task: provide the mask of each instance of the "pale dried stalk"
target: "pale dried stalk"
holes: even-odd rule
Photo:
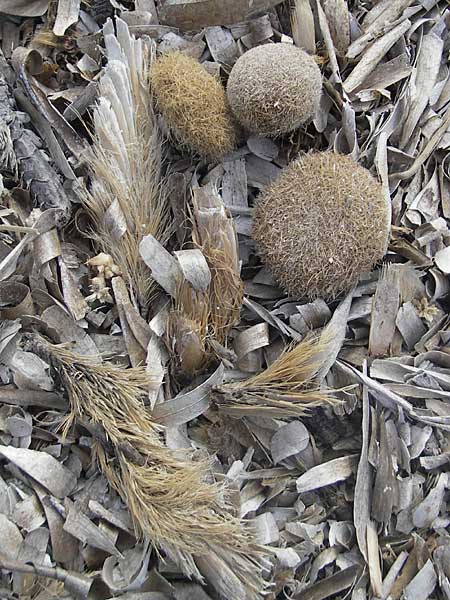
[[[295,0],[293,9],[291,15],[291,22],[292,34],[295,45],[306,50],[309,53],[314,54],[316,50],[315,39],[314,20],[310,2],[309,0]]]
[[[90,189],[82,191],[82,198],[94,225],[92,238],[101,250],[111,255],[119,267],[135,299],[143,306],[147,305],[154,285],[148,268],[140,257],[139,244],[143,237],[149,233],[163,243],[169,238],[168,210],[163,191],[161,149],[163,142],[153,109],[149,78],[150,67],[156,52],[154,43],[149,40],[137,39],[130,35],[127,25],[122,20],[116,19],[117,38],[114,34],[112,22],[108,21],[104,28],[105,42],[109,61],[99,83],[99,100],[94,110],[94,142],[88,164],[91,172],[92,182]]]
[[[326,390],[321,390],[315,380],[318,372],[323,362],[329,343],[327,339],[306,340],[286,351],[265,370],[247,380],[226,384],[217,388],[214,394],[214,400],[222,412],[231,416],[261,415],[272,416],[280,418],[294,416],[301,416],[307,414],[312,408],[337,402]]]
[[[79,356],[62,346],[57,346],[41,340],[35,342],[35,349],[46,356],[57,371],[69,397],[71,411],[65,422],[65,432],[76,419],[87,420],[105,434],[94,441],[93,448],[94,457],[111,485],[116,489],[130,510],[137,534],[149,537],[155,548],[167,552],[188,570],[188,575],[198,574],[195,558],[218,552],[230,565],[251,599],[256,598],[264,586],[259,561],[263,549],[252,542],[251,535],[240,520],[227,512],[225,488],[223,484],[206,482],[212,477],[211,467],[208,460],[193,461],[185,449],[181,454],[166,447],[161,436],[163,428],[154,422],[144,405],[150,379],[143,367],[125,369],[96,361],[98,357]]]

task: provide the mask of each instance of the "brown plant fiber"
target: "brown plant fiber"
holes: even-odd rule
[[[329,393],[320,389],[315,381],[319,369],[323,362],[328,346],[329,340],[325,339],[318,340],[310,339],[301,342],[294,347],[287,350],[264,371],[246,380],[223,385],[215,390],[214,399],[221,412],[234,417],[253,416],[271,416],[277,418],[282,418],[306,415],[311,409],[327,404],[331,404],[336,401]]]
[[[241,521],[227,512],[225,487],[221,484],[208,482],[212,474],[210,463],[206,460],[194,461],[188,451],[178,452],[167,448],[163,442],[161,426],[153,422],[143,402],[148,392],[149,378],[144,368],[123,369],[106,363],[99,363],[96,357],[86,357],[75,354],[63,346],[58,346],[38,341],[58,373],[69,397],[71,411],[65,423],[65,432],[77,418],[86,420],[104,432],[104,440],[95,440],[93,454],[104,474],[129,508],[137,534],[148,537],[156,549],[164,551],[191,575],[200,577],[195,561],[203,556],[215,555],[231,568],[245,591],[245,597],[256,599],[264,584],[261,576],[260,561],[263,549],[252,542],[251,534]]]
[[[294,130],[313,117],[318,108],[320,99],[322,80],[320,71],[313,58],[304,51],[286,42],[259,46],[248,51],[238,59],[231,72],[227,86],[227,95],[232,110],[238,120],[248,131],[261,135],[275,136]]]
[[[237,147],[238,137],[236,126],[228,104],[225,91],[220,81],[205,70],[203,66],[194,59],[177,52],[162,55],[152,66],[151,75],[151,86],[159,108],[168,126],[180,143],[207,159],[217,159]]]
[[[321,152],[306,155],[291,163],[265,191],[256,203],[253,234],[260,255],[281,286],[292,296],[314,298],[318,297],[331,298],[351,288],[363,273],[370,271],[377,261],[381,259],[387,250],[390,228],[390,207],[386,200],[381,186],[366,169],[354,162],[350,157],[328,152]]]
[[[117,37],[107,28],[113,26],[108,24],[104,27],[107,50],[110,43],[115,51],[117,43],[121,46],[121,60],[110,60],[99,83],[99,100],[94,110],[94,141],[88,163],[91,174],[91,185],[89,189],[81,189],[81,196],[93,224],[90,237],[101,251],[111,255],[128,285],[134,299],[144,308],[148,305],[154,285],[149,269],[140,257],[139,245],[144,235],[151,234],[163,243],[169,238],[170,227],[162,174],[162,154],[163,140],[154,113],[149,81],[149,71],[156,51],[153,45],[131,36],[125,23],[117,19]]]
[[[207,290],[203,292],[195,291],[187,281],[182,281],[178,288],[169,322],[169,339],[176,339],[175,348],[180,366],[185,373],[192,374],[206,367],[215,357],[213,346],[214,342],[224,345],[231,328],[239,322],[241,308],[243,300],[243,283],[240,277],[238,242],[233,219],[226,209],[216,189],[204,188],[194,189],[192,215],[192,244],[203,252],[211,273],[211,280]]]

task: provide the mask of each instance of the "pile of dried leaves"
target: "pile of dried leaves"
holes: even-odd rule
[[[449,489],[450,435],[450,228],[450,11],[443,0],[0,0],[0,318],[0,597],[6,599],[91,598],[141,600],[275,599],[320,600],[327,598],[450,599]],[[367,274],[349,294],[330,302],[286,297],[257,258],[251,237],[253,208],[259,194],[298,153],[330,149],[350,155],[378,177],[392,208],[391,242],[382,266]],[[225,79],[239,56],[251,47],[271,42],[293,43],[314,55],[324,77],[321,109],[311,124],[275,140],[251,136],[219,162],[202,161],[174,143],[153,102],[149,70],[158,53],[177,50],[202,62],[209,72]]]

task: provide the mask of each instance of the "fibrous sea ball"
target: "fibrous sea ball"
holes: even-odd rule
[[[321,297],[330,299],[350,289],[358,280],[361,274],[371,270],[375,263],[383,257],[387,249],[390,231],[390,204],[386,199],[381,185],[368,171],[348,157],[330,152],[318,152],[305,155],[285,168],[257,201],[255,209],[253,234],[259,253],[277,281],[291,296],[314,298]]]
[[[237,128],[227,100],[225,91],[219,79],[209,74],[203,66],[194,59],[177,52],[171,52],[161,56],[153,65],[151,71],[151,83],[158,110],[162,113],[167,125],[179,142],[205,158],[212,159],[219,158],[236,147],[238,140]]]
[[[275,43],[256,47],[248,51],[239,58],[231,71],[227,86],[227,95],[232,110],[239,122],[250,132],[261,135],[274,136],[294,130],[314,116],[319,106],[322,82],[321,73],[313,58],[304,51],[290,44],[284,43]]]

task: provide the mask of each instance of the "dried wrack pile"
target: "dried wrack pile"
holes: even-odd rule
[[[0,1],[0,379],[0,597],[10,600],[97,599],[219,600],[370,598],[386,600],[450,598],[449,479],[450,433],[450,281],[450,130],[449,9],[445,0],[351,3],[346,0],[80,0]]]

